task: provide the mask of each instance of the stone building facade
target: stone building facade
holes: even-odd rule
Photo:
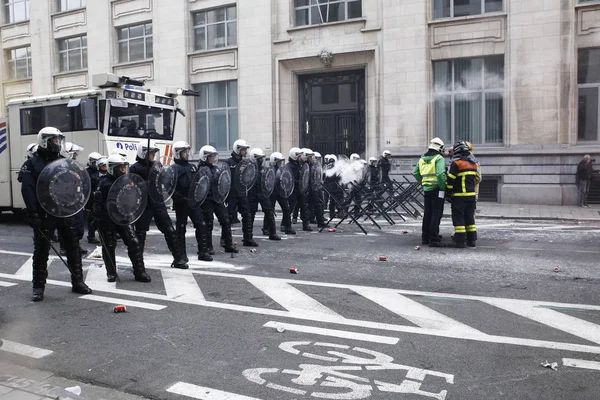
[[[432,136],[442,137],[449,145],[458,138],[472,141],[484,171],[484,197],[502,202],[556,204],[576,204],[574,168],[585,152],[600,156],[600,0],[333,0],[317,6],[312,0],[42,0],[4,0],[0,33],[2,48],[1,116],[5,116],[8,99],[88,89],[93,74],[109,72],[145,80],[152,91],[163,91],[167,85],[201,90],[200,98],[180,98],[182,106],[188,112],[184,123],[178,122],[176,139],[187,140],[197,149],[208,142],[226,154],[235,139],[244,138],[254,147],[286,153],[291,146],[306,146],[325,153],[358,153],[367,158],[388,149],[394,154],[394,174],[409,174]]]

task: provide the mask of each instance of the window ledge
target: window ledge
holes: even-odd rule
[[[138,60],[139,61],[124,62],[118,63],[113,65],[112,67],[118,67],[133,66],[151,63],[153,62],[153,58],[148,58],[150,59]]]
[[[430,20],[428,23],[430,25],[440,24],[444,24],[456,22],[461,22],[475,20],[481,20],[500,17],[506,17],[508,13],[504,12],[492,12],[494,13],[489,13],[473,15],[467,16],[442,18]]]
[[[594,8],[598,8],[600,5],[600,0],[596,1],[583,3],[578,3],[575,5],[575,9]]]
[[[7,79],[3,81],[3,84],[12,84],[28,82],[32,81],[32,77],[27,77],[29,78],[21,78],[11,79]]]
[[[232,46],[228,47],[225,47],[212,49],[200,50],[195,50],[187,53],[188,56],[196,56],[201,55],[214,54],[224,52],[229,52],[234,50],[238,50],[238,46]]]
[[[77,8],[68,10],[58,11],[51,13],[51,17],[66,15],[72,13],[76,13],[86,9],[86,7],[81,7]]]
[[[88,72],[88,69],[86,68],[84,69],[69,71],[63,71],[56,73],[53,74],[54,77],[58,77],[71,75],[75,75]]]
[[[30,20],[24,20],[22,21],[15,22],[9,23],[7,23],[0,25],[0,29],[4,29],[5,28],[20,25],[30,24]]]
[[[292,32],[305,30],[318,28],[325,27],[342,25],[356,23],[366,23],[366,17],[362,17],[360,18],[355,18],[346,20],[320,24],[314,25],[308,25],[298,26],[292,27],[287,29],[287,32]]]

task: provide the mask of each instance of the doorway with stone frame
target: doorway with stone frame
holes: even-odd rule
[[[301,147],[307,147],[322,154],[350,155],[355,152],[364,158],[366,145],[365,78],[365,70],[351,70],[299,76],[299,143]]]

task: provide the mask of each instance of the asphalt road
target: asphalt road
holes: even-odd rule
[[[31,228],[4,216],[0,226],[0,338],[53,352],[37,358],[0,349],[0,357],[16,364],[51,371],[57,375],[155,399],[402,399],[600,399],[600,227],[591,224],[489,220],[478,219],[478,249],[415,249],[420,243],[420,221],[410,221],[381,229],[369,225],[367,237],[354,227],[344,224],[334,233],[302,232],[273,243],[260,236],[257,252],[241,247],[235,258],[218,251],[213,263],[193,261],[189,271],[172,270],[163,237],[156,231],[151,231],[146,250],[147,267],[153,279],[151,284],[134,283],[123,245],[118,248],[120,283],[107,284],[101,259],[86,259],[87,283],[95,290],[93,297],[71,294],[67,269],[55,258],[51,262],[45,302],[31,303],[29,255],[32,251]],[[195,253],[194,233],[188,230],[188,253],[192,260]],[[112,313],[114,304],[129,304],[127,313]],[[441,231],[447,241],[452,230],[446,220]],[[539,365],[546,361],[557,363],[557,371]],[[297,267],[299,274],[290,274],[289,267]],[[255,235],[262,222],[257,219]],[[91,251],[96,246],[82,244]]]

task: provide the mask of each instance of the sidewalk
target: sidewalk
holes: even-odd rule
[[[589,221],[596,221],[600,222],[600,205],[591,205],[590,208],[583,208],[575,206],[527,205],[504,204],[485,202],[478,202],[476,215],[481,218],[491,218],[545,220],[566,220]],[[450,213],[450,207],[446,206],[445,212]]]
[[[143,400],[142,397],[131,395],[107,388],[95,386],[58,377],[49,372],[27,368],[2,360],[0,363],[0,400],[54,400],[58,399],[63,400]],[[80,396],[64,389],[73,388],[78,386],[81,389]],[[71,389],[73,392],[77,389]]]

